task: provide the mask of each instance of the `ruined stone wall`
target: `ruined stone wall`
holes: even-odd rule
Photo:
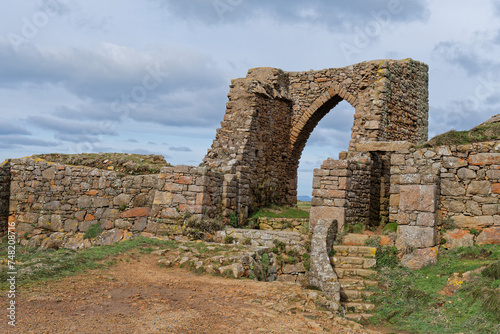
[[[398,222],[398,233],[396,246],[405,253],[402,263],[413,268],[437,262],[437,247],[439,236],[439,230],[443,224],[446,229],[462,229],[468,232],[455,233],[472,238],[468,230],[476,230],[479,234],[478,239],[485,243],[500,243],[500,143],[491,142],[457,146],[417,149],[413,148],[391,154],[390,220]]]
[[[381,223],[388,221],[389,197],[389,186],[390,182],[389,169],[389,155],[379,152],[341,152],[341,160],[334,160],[330,158],[324,161],[320,169],[314,169],[311,218],[312,229],[320,218],[336,218],[340,229],[347,225],[361,224],[365,226],[377,226]]]
[[[51,163],[41,159],[13,159],[10,164],[11,190],[9,213],[12,220],[16,221],[17,235],[32,246],[80,248],[88,246],[82,238],[92,225],[99,224],[108,240],[95,240],[99,244],[117,241],[134,233],[146,232],[154,234],[181,233],[183,220],[186,214],[198,216],[207,215],[215,215],[220,204],[222,178],[220,174],[211,171],[203,167],[180,166],[163,168],[160,174],[118,177],[115,172],[86,167],[70,166]]]
[[[332,218],[338,221],[339,230],[342,230],[345,225],[354,225],[360,223],[366,226],[370,225],[373,218],[372,206],[376,206],[380,203],[380,199],[376,197],[376,203],[373,205],[371,178],[374,166],[369,154],[359,154],[343,160],[334,160],[330,158],[324,161],[320,169],[315,169],[313,181],[313,195],[310,222],[310,228],[312,231],[320,218],[328,219]]]
[[[439,222],[451,219],[457,227],[481,229],[496,225],[500,227],[500,144],[496,142],[489,142],[457,146],[417,149],[393,153],[391,161],[391,210],[390,221],[398,221],[398,210],[401,206],[399,198],[401,185],[419,182],[438,185],[440,189],[439,196]]]
[[[9,210],[10,186],[10,166],[8,160],[0,165],[0,237],[4,235],[7,231]]]
[[[415,62],[410,59],[406,59],[399,62],[395,62],[391,64],[385,63],[380,67],[379,74],[383,78],[379,80],[389,83],[378,90],[378,97],[387,100],[387,111],[381,112],[380,126],[382,135],[381,139],[391,141],[409,141],[416,144],[427,141],[428,131],[428,84],[427,65],[421,63]]]
[[[302,72],[287,72],[271,68],[250,69],[246,78],[232,81],[225,115],[214,141],[204,160],[210,168],[243,167],[249,169],[236,179],[240,190],[244,179],[249,187],[248,195],[239,194],[233,203],[227,203],[225,215],[231,214],[233,208],[239,208],[238,212],[252,210],[267,203],[294,204],[296,198],[297,170],[302,151],[311,133],[320,120],[344,98],[355,108],[352,131],[352,139],[349,145],[351,151],[360,150],[357,146],[364,143],[392,140],[405,140],[415,143],[425,141],[427,131],[427,94],[428,66],[422,63],[409,59],[400,61],[382,60],[359,63],[348,67]]]

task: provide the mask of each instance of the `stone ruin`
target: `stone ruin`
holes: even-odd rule
[[[374,226],[389,222],[398,222],[396,243],[405,265],[414,269],[437,261],[438,227],[449,219],[461,230],[459,240],[452,235],[445,236],[449,244],[470,245],[472,228],[479,232],[477,243],[500,243],[500,142],[432,148],[417,148],[427,140],[428,120],[428,65],[411,59],[369,61],[346,67],[304,72],[287,72],[273,68],[250,69],[246,78],[232,80],[225,114],[212,145],[200,166],[165,167],[158,175],[118,177],[115,172],[57,164],[30,158],[9,160],[0,166],[0,233],[15,225],[20,239],[27,244],[40,247],[49,244],[72,248],[84,247],[83,233],[98,222],[105,231],[98,244],[123,239],[134,233],[175,234],[181,229],[179,219],[186,212],[198,217],[219,215],[243,224],[251,211],[268,204],[295,205],[297,192],[297,170],[302,151],[313,129],[340,101],[345,100],[355,108],[350,143],[346,152],[341,152],[338,160],[328,158],[314,173],[310,227],[313,232],[312,254],[318,255],[311,262],[312,281],[321,286],[326,281],[333,283],[324,289],[339,294],[329,263],[323,263],[331,247],[331,238],[346,225],[359,224]]]

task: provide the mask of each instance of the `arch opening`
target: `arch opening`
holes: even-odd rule
[[[351,129],[354,120],[355,108],[346,101],[342,100],[333,106],[319,119],[311,130],[302,146],[302,150],[298,154],[297,187],[297,194],[298,199],[311,199],[312,192],[313,170],[319,167],[323,161],[330,157],[338,157],[339,153],[343,151],[347,151],[351,135]]]

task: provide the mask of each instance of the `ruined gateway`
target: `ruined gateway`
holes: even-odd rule
[[[313,232],[311,266],[311,281],[338,301],[339,287],[328,258],[333,235],[345,225],[360,223],[371,226],[388,222],[398,222],[396,246],[405,252],[402,263],[414,269],[437,261],[438,227],[443,219],[453,219],[461,229],[474,227],[482,231],[484,243],[500,241],[500,143],[481,143],[458,147],[417,148],[427,140],[428,118],[428,66],[412,59],[369,61],[346,67],[302,72],[288,72],[272,68],[250,69],[246,77],[232,80],[225,114],[212,145],[200,166],[163,167],[160,174],[119,177],[115,172],[57,164],[30,158],[8,160],[0,166],[0,232],[5,233],[7,226],[15,226],[21,242],[35,246],[55,245],[59,247],[78,248],[87,247],[82,234],[94,224],[100,224],[105,231],[95,244],[118,241],[131,235],[145,232],[154,234],[179,233],[182,214],[188,212],[197,217],[222,215],[227,221],[232,217],[243,223],[253,209],[272,203],[288,205],[296,204],[297,170],[302,151],[313,129],[340,101],[345,100],[353,106],[355,111],[348,151],[341,153],[338,160],[328,158],[314,173],[310,228]]]

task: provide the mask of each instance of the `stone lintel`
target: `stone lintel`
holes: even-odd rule
[[[355,144],[355,151],[362,152],[378,151],[393,152],[407,149],[412,148],[413,144],[407,141],[369,141]]]

